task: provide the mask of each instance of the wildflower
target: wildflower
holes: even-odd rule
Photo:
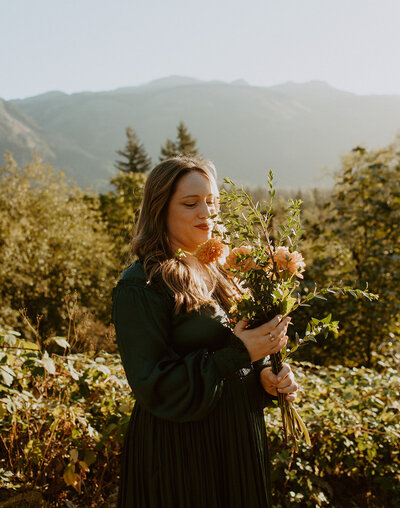
[[[302,255],[298,251],[290,252],[288,247],[280,246],[276,248],[273,254],[273,259],[277,266],[278,270],[288,270],[291,274],[295,274],[298,278],[303,278],[302,272],[303,272],[306,266]]]
[[[211,238],[202,244],[198,247],[194,254],[200,262],[207,265],[223,257],[225,253],[226,246],[222,243],[220,239],[215,238]]]

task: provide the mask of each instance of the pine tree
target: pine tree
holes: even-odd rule
[[[134,130],[129,125],[126,129],[126,133],[127,141],[124,150],[119,150],[116,152],[119,156],[124,158],[126,160],[117,160],[115,164],[116,168],[125,173],[144,173],[150,170],[152,165],[151,159],[147,154],[143,144],[140,144],[138,137]]]
[[[194,156],[198,156],[198,150],[196,147],[196,140],[192,138],[192,137],[184,123],[181,121],[177,127],[177,138],[175,142],[167,138],[165,145],[161,148],[161,152],[160,161],[179,155]]]
[[[177,138],[178,142],[177,143],[179,152],[184,155],[193,156],[198,156],[198,151],[196,147],[196,140],[192,138],[187,128],[182,121],[177,127],[178,133]]]
[[[179,152],[175,143],[169,139],[167,139],[164,146],[162,147],[161,148],[161,154],[159,158],[160,161],[176,156],[180,153]]]

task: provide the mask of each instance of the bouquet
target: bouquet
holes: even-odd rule
[[[302,235],[300,216],[301,200],[289,200],[287,213],[284,222],[272,228],[272,208],[275,191],[273,187],[273,173],[269,172],[268,180],[269,201],[263,210],[260,203],[254,203],[250,194],[237,186],[229,178],[224,181],[230,185],[230,190],[222,190],[221,195],[222,212],[212,217],[216,225],[215,236],[197,248],[196,257],[205,264],[221,259],[224,252],[224,246],[228,246],[230,251],[225,260],[224,267],[237,289],[237,297],[233,302],[229,312],[232,329],[240,319],[247,318],[249,327],[256,327],[270,320],[278,314],[286,316],[301,306],[308,306],[315,297],[325,299],[324,294],[331,293],[349,293],[356,297],[361,296],[371,300],[379,298],[366,290],[354,289],[346,286],[319,288],[315,286],[313,291],[301,291],[301,284],[306,266],[302,255],[297,248]],[[302,337],[296,333],[290,348],[286,347],[270,357],[272,370],[276,375],[281,370],[283,362],[299,348],[316,341],[318,335],[327,336],[329,332],[337,333],[338,329],[338,321],[333,321],[330,314],[321,319],[312,317]],[[293,403],[286,400],[285,395],[278,392],[278,403],[281,411],[284,436],[286,443],[290,434],[297,451],[297,443],[302,433],[308,444],[311,444],[308,432]]]

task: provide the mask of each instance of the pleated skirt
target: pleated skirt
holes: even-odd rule
[[[177,423],[155,417],[136,403],[127,430],[122,458],[118,503],[118,508],[271,508],[270,465],[260,388],[242,377],[225,381],[221,397],[214,409],[202,420],[184,423]]]

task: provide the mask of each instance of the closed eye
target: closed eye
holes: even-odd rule
[[[184,203],[184,206],[190,208],[192,208],[196,206],[197,204],[197,202],[193,203]],[[206,204],[210,207],[215,207],[216,205],[215,201],[206,202]]]

